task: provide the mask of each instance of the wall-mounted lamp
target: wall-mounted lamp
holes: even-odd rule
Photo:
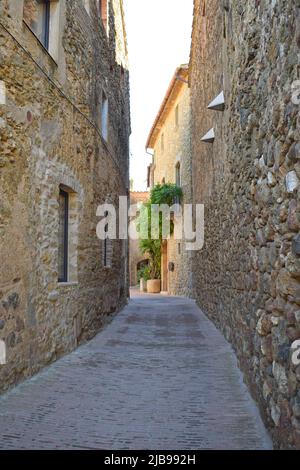
[[[225,109],[225,98],[223,90],[208,106],[207,109],[219,111],[224,111]]]
[[[207,143],[213,143],[215,139],[215,137],[214,128],[210,129],[204,137],[202,137],[201,141]]]

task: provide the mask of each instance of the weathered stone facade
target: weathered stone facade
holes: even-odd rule
[[[149,183],[152,187],[159,183],[176,183],[183,188],[183,204],[189,204],[192,200],[192,186],[191,147],[190,118],[191,114],[190,95],[190,90],[188,86],[188,66],[184,65],[177,69],[171,82],[150,133],[146,146],[153,151],[153,161],[150,167]],[[172,234],[170,240],[165,242],[162,248],[162,290],[171,294],[182,295],[191,295],[191,273],[190,266],[191,252],[186,251],[184,240],[175,240]],[[175,270],[169,269],[169,263],[173,263]]]
[[[200,306],[215,322],[234,346],[247,382],[260,405],[261,411],[277,445],[283,448],[300,448],[300,366],[293,363],[291,344],[300,337],[300,270],[299,245],[296,239],[300,229],[300,112],[299,99],[295,99],[294,81],[299,79],[300,5],[299,0],[247,1],[195,0],[190,75],[192,114],[193,171],[194,203],[205,203],[205,247],[194,260],[194,293]],[[223,90],[225,94],[225,112],[208,110],[207,105]],[[204,143],[200,140],[212,126],[215,132],[214,143]]]
[[[0,365],[0,391],[6,389],[77,346],[81,342],[93,336],[107,320],[109,315],[121,308],[126,302],[128,294],[127,242],[113,240],[110,267],[103,265],[104,244],[96,237],[97,206],[106,202],[118,203],[119,195],[128,195],[128,170],[130,122],[129,105],[129,77],[127,63],[127,51],[122,0],[110,0],[107,27],[98,13],[96,1],[62,0],[51,2],[50,39],[48,50],[41,43],[24,20],[23,0],[0,0],[0,82],[5,92],[0,103],[0,337],[6,349],[6,365]],[[69,193],[68,276],[67,282],[58,282],[58,263],[59,197],[60,187]],[[103,127],[103,95],[108,102],[106,138]]]
[[[129,257],[130,279],[130,286],[138,286],[138,270],[141,265],[148,259],[148,256],[142,253],[139,247],[139,240],[130,239],[129,244]],[[142,192],[134,191],[130,191],[130,205],[137,205],[142,204],[148,201],[149,197],[149,191]]]

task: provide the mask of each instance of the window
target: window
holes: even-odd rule
[[[68,248],[69,238],[68,234],[69,226],[69,194],[60,188],[59,197],[59,233],[58,256],[58,278],[59,282],[68,282]]]
[[[112,242],[109,238],[105,238],[103,241],[103,266],[106,267],[111,267],[112,251]],[[108,224],[106,224],[105,229],[106,234],[108,231]],[[104,214],[105,218],[106,217],[108,216],[108,212],[106,211]]]
[[[24,20],[30,28],[35,34],[46,49],[49,49],[50,18],[50,1],[48,0],[38,1],[40,0],[24,0]]]
[[[102,98],[101,117],[101,133],[104,140],[107,141],[108,139],[108,100],[104,92],[103,91]]]
[[[83,0],[84,6],[88,14],[90,14],[90,0]]]
[[[80,208],[78,194],[68,186],[61,184],[59,188],[58,203],[58,282],[63,284],[66,283],[70,283],[77,284],[78,280],[78,232]]]
[[[202,15],[201,22],[202,23],[200,39],[201,49],[201,53],[202,59],[204,58],[206,53],[207,37],[207,27],[206,8],[206,0],[204,0],[203,3]]]
[[[179,124],[179,105],[177,105],[175,109],[175,127],[178,128]]]
[[[24,0],[23,20],[26,24],[52,56],[57,60],[58,51],[59,29],[59,0]]]
[[[112,242],[110,239],[106,238],[103,242],[104,246],[103,251],[103,266],[106,267],[111,267],[112,249]]]
[[[177,186],[181,186],[181,171],[180,164],[179,161],[176,165],[175,170],[175,178],[176,184]]]
[[[178,255],[181,255],[181,245],[182,244],[178,243]]]
[[[108,34],[108,25],[109,7],[109,0],[97,0],[98,12],[100,18],[101,18],[103,26]]]
[[[0,80],[0,102],[1,106],[2,104],[6,104],[6,85],[4,81]]]
[[[164,152],[164,134],[162,134],[161,139],[161,151]]]

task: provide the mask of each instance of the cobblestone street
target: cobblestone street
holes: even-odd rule
[[[244,385],[231,348],[212,324],[200,311],[192,301],[181,298],[158,296],[140,296],[136,294],[125,309],[93,340],[3,396],[0,400],[0,449],[183,449],[268,449],[272,447],[257,410]]]

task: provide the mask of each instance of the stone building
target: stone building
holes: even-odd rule
[[[153,153],[153,160],[148,170],[148,183],[150,188],[159,183],[175,183],[183,189],[183,204],[189,204],[192,198],[190,122],[190,90],[188,84],[189,71],[187,65],[183,65],[177,68],[172,79],[151,130],[145,147]],[[162,291],[178,295],[189,295],[191,286],[191,279],[189,263],[191,252],[186,251],[184,240],[175,240],[172,234],[170,240],[164,242],[162,249],[162,270],[161,274],[162,286]]]
[[[130,239],[129,244],[129,254],[130,286],[134,287],[138,285],[138,273],[139,269],[143,267],[146,264],[148,264],[148,256],[142,253],[139,247],[139,240]],[[149,198],[149,191],[142,192],[134,191],[130,191],[130,205],[137,205],[145,203]]]
[[[0,334],[2,358],[0,369],[0,389],[3,390],[30,375],[95,334],[111,314],[121,308],[127,302],[128,288],[127,241],[100,241],[96,235],[96,226],[99,221],[96,212],[98,205],[107,202],[118,204],[119,195],[128,196],[128,143],[130,131],[129,84],[126,38],[122,0],[99,1],[93,0],[1,0],[0,5],[0,268]]]
[[[299,2],[292,0],[284,1],[257,1],[231,2],[227,0],[195,0],[190,69],[192,120],[193,188],[194,203],[205,203],[205,246],[194,260],[194,293],[200,306],[223,331],[236,350],[242,370],[277,445],[283,448],[300,448],[300,366],[291,346],[300,338],[300,250],[299,246],[300,216],[300,130],[299,81],[297,96],[296,88],[299,77],[300,18]]]

